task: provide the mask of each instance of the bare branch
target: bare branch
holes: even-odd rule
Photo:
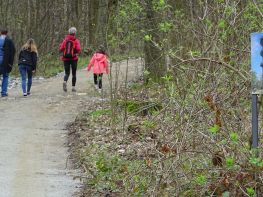
[[[253,0],[253,2],[256,7],[258,11],[262,17],[263,19],[263,14],[260,10],[256,1],[257,0]]]
[[[184,60],[181,62],[173,66],[175,67],[185,63],[193,62],[202,61],[207,61],[222,65],[234,71],[241,76],[244,80],[248,80],[249,76],[249,73],[246,72],[245,75],[238,70],[232,66],[228,64],[225,62],[217,60],[215,60],[208,58],[192,58],[194,59],[190,59]]]

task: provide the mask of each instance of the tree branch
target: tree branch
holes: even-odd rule
[[[212,62],[217,64],[222,65],[228,68],[233,71],[234,71],[241,76],[244,80],[248,80],[250,74],[246,72],[245,71],[245,75],[238,70],[232,66],[226,63],[226,62],[215,60],[208,58],[192,58],[194,59],[190,59],[184,60],[179,63],[175,65],[172,66],[175,67],[185,63],[193,62],[202,61],[207,61]],[[248,76],[245,76],[246,75]]]

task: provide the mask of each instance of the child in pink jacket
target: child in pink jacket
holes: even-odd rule
[[[88,65],[87,66],[87,70],[90,71],[92,66],[93,66],[93,72],[95,88],[100,90],[98,91],[101,92],[102,86],[102,77],[104,72],[109,73],[108,66],[108,62],[106,53],[103,46],[100,46],[97,52],[95,52],[90,61]]]

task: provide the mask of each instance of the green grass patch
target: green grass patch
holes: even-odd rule
[[[97,118],[103,115],[107,115],[111,114],[112,110],[111,112],[111,109],[99,109],[101,110],[97,110],[90,113],[89,116],[91,116],[93,118]]]
[[[37,69],[35,75],[36,76],[50,77],[55,76],[59,73],[64,72],[64,65],[63,61],[60,60],[59,57],[50,55],[48,55],[40,57],[37,65]],[[83,57],[79,57],[78,64],[78,69],[82,69],[85,68],[89,61],[89,57],[85,57],[87,56]],[[13,69],[11,74],[16,77],[20,76],[20,75],[17,63],[16,65],[13,66]]]
[[[123,100],[119,100],[117,104],[123,108],[126,108],[127,112],[132,114],[136,114],[137,113],[142,115],[153,114],[158,111],[162,109],[162,105],[159,103],[150,102],[146,101],[142,101],[128,100],[127,101]]]

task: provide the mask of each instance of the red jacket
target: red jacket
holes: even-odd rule
[[[108,67],[108,63],[107,56],[101,53],[96,52],[92,57],[88,65],[87,66],[87,70],[90,71],[93,64],[93,73],[96,74],[100,74],[106,72],[108,75],[109,70]]]
[[[62,61],[77,60],[78,60],[78,54],[79,54],[81,50],[80,41],[77,39],[76,39],[74,35],[66,35],[65,39],[63,41],[60,45],[59,47],[59,51],[62,52],[65,50],[65,46],[67,41],[70,40],[74,41],[75,45],[75,52],[76,56],[72,58],[64,58],[62,55],[61,59]]]

